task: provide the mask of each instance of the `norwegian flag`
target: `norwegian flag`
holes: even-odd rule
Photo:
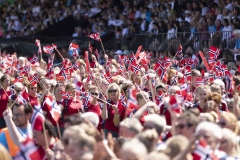
[[[136,98],[136,96],[139,91],[136,87],[131,87],[129,90],[129,92],[127,101],[127,105],[126,109],[127,108],[126,110],[125,117],[130,115],[130,113],[131,113],[136,109],[138,108],[138,102]]]
[[[33,113],[30,121],[32,125],[32,129],[35,130],[42,131],[44,122],[45,122],[45,118],[43,113],[42,108],[40,104],[36,105],[35,105],[33,109]]]
[[[135,56],[137,60],[140,54],[142,49],[142,45],[140,45],[137,50],[136,55]]]
[[[180,45],[176,53],[176,57],[178,57],[181,61],[183,58],[182,45],[180,43]]]
[[[188,85],[186,83],[182,85],[181,84],[180,89],[182,97],[186,97],[188,92]]]
[[[92,54],[93,51],[93,48],[90,44],[89,42],[89,50]]]
[[[45,46],[43,46],[43,51],[46,53],[51,55],[54,51],[54,47],[49,45]]]
[[[86,73],[88,73],[90,69],[90,64],[88,55],[88,51],[85,51],[84,54],[84,58],[86,65]]]
[[[23,76],[18,76],[18,78],[17,76],[13,82],[14,85],[16,82],[21,82],[22,84],[23,80]]]
[[[70,43],[69,48],[69,50],[78,50],[79,48],[78,44],[72,43]]]
[[[75,77],[74,79],[74,83],[76,87],[77,92],[78,91],[82,91],[83,87],[83,83],[81,82]]]
[[[62,91],[62,98],[65,99],[72,99],[73,98],[71,93],[69,92]]]
[[[226,76],[225,80],[226,86],[226,91],[230,92],[228,93],[232,93],[232,92],[234,89],[233,78],[230,72],[228,72],[230,71],[226,72],[225,76]]]
[[[47,108],[49,111],[51,115],[55,122],[57,122],[59,119],[61,115],[61,110],[60,106],[57,105],[56,100],[55,102],[52,96],[47,96],[44,102],[43,101],[43,106]]]
[[[200,77],[197,77],[196,80],[196,86],[199,86],[204,85],[204,78]]]
[[[38,151],[38,147],[36,146],[34,141],[31,138],[27,137],[25,141],[21,143],[19,147],[19,151],[15,157],[14,156],[14,160],[38,160],[42,159],[41,153]]]
[[[30,71],[30,68],[27,66],[25,66],[18,69],[18,75],[23,75],[27,76]]]
[[[127,58],[127,56],[119,55],[118,56],[118,62],[121,64],[127,63],[128,56]]]
[[[191,82],[191,69],[189,68],[185,68],[187,69],[183,70],[184,78],[185,78],[185,82],[189,82],[187,81]]]
[[[111,74],[108,72],[107,72],[103,75],[104,77],[108,82],[108,83],[112,83],[113,82]]]
[[[166,94],[165,95],[161,89],[158,93],[157,97],[155,98],[156,102],[157,106],[158,105],[162,102],[164,96],[165,98]]]
[[[205,140],[202,139],[198,141],[198,144],[197,144],[195,149],[192,154],[193,156],[193,160],[211,160],[210,156],[211,152],[210,146],[207,144]]]
[[[93,100],[93,99],[92,95],[87,92],[86,92],[82,94],[82,98],[83,106],[85,106],[85,107],[90,105],[92,100]]]
[[[97,33],[92,33],[94,34],[90,34],[89,37],[97,41],[98,41],[102,40],[100,39],[100,35]]]
[[[214,46],[210,46],[209,51],[209,57],[212,57],[213,59],[217,59],[219,55],[221,50],[218,48]]]
[[[7,58],[5,64],[9,67],[13,66],[14,62],[14,57],[10,56],[7,56]]]
[[[181,108],[179,104],[178,103],[178,99],[173,95],[171,96],[170,97],[169,104],[170,104],[172,108],[171,107],[172,111],[173,111],[177,113],[181,113]]]
[[[47,74],[44,76],[50,79],[54,79],[54,75],[53,62],[53,58],[49,58],[48,61],[47,70]],[[54,57],[54,54],[53,55]]]
[[[34,65],[39,61],[37,56],[34,54],[34,56],[29,58],[28,59],[29,62],[33,65]]]
[[[27,102],[27,101],[20,93],[17,97],[17,103],[22,104],[28,103]]]
[[[171,85],[172,86],[177,84],[178,82],[178,72],[176,72],[176,74],[172,77],[170,81]]]
[[[12,76],[15,72],[14,68],[10,67],[12,68],[7,68],[4,73],[4,74],[8,74],[8,75]]]
[[[71,77],[70,71],[68,69],[66,70],[62,70],[59,72],[60,73],[56,75],[57,79],[60,80],[64,80],[72,78]]]
[[[40,45],[40,40],[36,39],[35,43],[38,48],[38,53],[39,55],[42,54],[41,43]]]
[[[94,75],[92,71],[93,70],[89,70],[89,72],[86,82],[89,82],[93,80],[94,79]]]
[[[126,105],[126,100],[125,95],[122,95],[120,98],[121,105],[125,108],[126,108],[127,104]]]
[[[29,77],[28,78],[29,81],[32,86],[36,85],[38,82],[39,84],[40,78],[37,74],[34,74]]]
[[[136,73],[137,74],[140,70],[141,65],[140,65],[136,62],[136,58],[135,61],[134,60],[131,64],[131,67],[128,69],[130,70],[134,73]]]

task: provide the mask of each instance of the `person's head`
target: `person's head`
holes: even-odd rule
[[[149,154],[148,154],[145,160],[156,160],[158,159],[161,160],[159,159],[164,160],[170,160],[170,157],[169,157],[165,154],[161,152],[153,152]]]
[[[139,133],[140,133],[143,128],[141,124],[138,119],[134,118],[127,118],[122,121],[120,123],[119,136],[122,137],[128,138],[132,138]]]
[[[68,83],[65,88],[65,89],[66,92],[70,92],[72,95],[73,96],[77,95],[76,94],[76,87],[74,83]]]
[[[13,119],[14,122],[16,126],[20,128],[24,128],[27,127],[27,126],[32,115],[33,110],[31,105],[28,103],[23,104],[15,103],[12,109]]]
[[[120,96],[120,90],[119,86],[115,83],[110,83],[112,84],[109,84],[107,91],[107,95],[108,99],[110,99],[114,101],[115,101],[119,100]]]
[[[221,21],[218,19],[215,20],[215,25],[216,27],[220,27],[221,25]]]
[[[211,91],[209,86],[205,85],[199,87],[200,89],[198,91],[197,96],[199,101],[202,102],[204,101],[207,96]]]
[[[40,87],[41,85],[42,90],[46,90],[46,89],[50,91],[51,87],[50,80],[46,78],[42,79],[41,78],[39,85],[40,83]]]
[[[191,80],[193,88],[194,87],[196,87],[196,77],[197,79],[200,75],[201,77],[201,74],[199,70],[193,69],[191,72],[191,74],[192,80]]]
[[[189,139],[186,137],[181,135],[177,135],[175,136],[174,136],[170,138],[166,141],[166,149],[163,151],[172,159],[174,159],[178,154],[182,152],[188,147],[189,143]]]
[[[128,160],[132,159],[141,160],[145,160],[145,158],[147,155],[147,150],[144,144],[137,139],[135,138],[132,139],[132,140],[125,142],[123,146],[120,154],[120,158],[123,160]]]
[[[225,83],[220,79],[216,79],[212,82],[215,84],[220,86],[222,92],[221,92],[222,94],[225,89]]]
[[[99,90],[97,86],[92,85],[88,87],[90,88],[88,90],[90,94],[94,96],[94,98],[97,97],[99,97]]]
[[[82,114],[81,117],[81,118],[89,121],[96,127],[98,127],[99,122],[99,118],[97,114],[93,112],[86,112]]]
[[[183,113],[185,114],[180,115],[180,116],[177,121],[176,128],[175,126],[176,130],[176,134],[185,136],[186,137],[189,139],[190,139],[195,131],[196,127],[198,124],[198,119],[196,115],[192,113],[188,112]]]
[[[223,112],[219,117],[219,121],[218,123],[221,128],[227,128],[231,130],[236,133],[238,132],[238,129],[237,124],[238,120],[236,116],[233,113],[229,112]]]
[[[1,84],[3,88],[7,88],[10,84],[10,76],[6,74],[4,74],[0,79]]]
[[[147,149],[148,153],[152,152],[152,151],[156,150],[157,143],[159,139],[159,137],[155,129],[148,129],[150,130],[146,130],[140,133],[135,137],[142,142],[145,146]]]
[[[33,128],[33,138],[36,143],[37,144],[43,147],[46,147],[46,142],[44,134],[44,131],[42,126],[40,127],[39,125],[39,128]],[[46,120],[45,119],[44,123],[47,139],[49,142],[52,138],[56,138],[57,137],[56,134],[55,130],[53,126],[50,121]]]
[[[37,84],[34,85],[30,84],[28,86],[29,94],[34,97],[37,96]]]
[[[64,89],[63,85],[60,83],[59,83],[55,85],[54,90],[54,95],[57,101],[63,100],[62,99],[62,92]]]
[[[9,151],[7,151],[5,147],[1,144],[0,145],[0,159],[3,160],[12,160],[11,155],[10,157]]]
[[[139,107],[141,107],[149,101],[149,94],[147,92],[141,91],[138,93],[137,92],[136,98],[138,102]]]
[[[18,59],[18,63],[19,67],[23,67],[24,65],[25,58],[23,57],[19,57]]]
[[[14,89],[17,95],[23,90],[23,86],[21,82],[16,82],[13,87],[14,87]]]
[[[55,160],[61,160],[65,159],[66,155],[67,156],[63,145],[61,141],[60,140],[56,142],[55,145],[52,150],[53,150],[54,154],[54,156]]]
[[[120,154],[122,149],[123,144],[129,140],[128,138],[120,137],[119,136],[116,140],[115,138],[113,150],[115,155],[116,155],[117,158],[120,158]]]
[[[121,89],[125,96],[126,97],[128,97],[129,89],[129,88],[133,86],[133,85],[132,81],[128,80],[127,80],[123,82],[121,86]]]
[[[179,91],[180,93],[180,87],[175,85],[176,86],[171,86],[168,90],[168,92],[169,96],[176,95]]]
[[[101,85],[99,85],[103,93],[105,94],[109,85],[109,82],[105,79],[101,79],[100,84]]]
[[[220,106],[222,102],[222,98],[220,94],[214,92],[210,92],[212,93],[209,93],[205,99],[204,113],[205,112],[209,112],[213,111],[217,113],[219,113],[219,106]]]
[[[159,115],[155,114],[151,114],[144,117],[144,119],[145,121],[143,125],[143,129],[146,130],[151,129],[155,129],[158,135],[158,136],[162,136],[161,135],[164,131],[166,127],[166,122],[165,118]]]
[[[141,72],[137,72],[139,73],[132,73],[130,78],[133,83],[139,85],[139,87],[142,83],[141,79],[142,75]]]
[[[210,122],[203,121],[205,122],[201,122],[196,128],[195,134],[199,136],[199,137],[203,137],[206,141],[209,146],[210,146],[212,150],[218,149],[220,145],[221,140],[223,136],[222,130],[217,124]]]
[[[72,160],[76,160],[83,159],[83,158],[89,160],[93,159],[94,146],[96,145],[96,141],[94,137],[88,135],[85,131],[80,128],[79,131],[81,131],[76,133],[76,134],[69,138],[68,150],[67,151],[68,154]]]
[[[216,84],[212,84],[211,87],[211,92],[215,92],[221,95],[222,95],[222,93],[221,86]]]
[[[237,136],[232,130],[225,128],[223,128],[222,131],[223,132],[223,136],[221,140],[221,144],[219,149],[222,151],[226,152],[229,156],[238,157],[239,159],[240,155],[240,151],[239,144],[237,140]]]

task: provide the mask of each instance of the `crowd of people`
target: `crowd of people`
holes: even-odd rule
[[[120,48],[116,51],[96,48],[89,44],[88,51],[79,53],[79,47],[74,39],[69,47],[68,53],[58,49],[56,44],[48,45],[42,48],[39,40],[35,40],[38,47],[38,56],[21,57],[16,54],[0,54],[0,159],[9,160],[109,160],[128,160],[132,159],[141,160],[198,160],[202,159],[217,160],[240,160],[240,35],[238,27],[238,0],[200,1],[159,1],[155,0],[149,1],[100,1],[95,0],[89,1],[78,0],[58,1],[51,2],[55,7],[49,10],[44,8],[44,4],[48,4],[48,0],[44,0],[34,3],[22,0],[26,6],[27,12],[23,14],[32,20],[38,18],[38,22],[45,13],[57,13],[65,15],[73,14],[76,19],[81,18],[90,24],[85,28],[78,28],[74,36],[84,35],[101,44],[100,36],[104,35],[104,30],[109,27],[116,28],[116,38],[120,39],[126,34],[131,34],[131,27],[135,28],[136,33],[166,33],[168,30],[155,32],[157,24],[162,30],[162,24],[176,27],[180,23],[188,23],[193,27],[206,27],[207,34],[203,36],[206,41],[200,41],[204,47],[199,49],[183,46],[181,40],[174,40],[172,44],[179,46],[176,53],[170,44],[169,49],[153,51],[143,47],[131,48],[132,52]],[[232,49],[226,50],[220,49],[230,45],[228,35],[221,32],[221,36],[226,38],[216,44],[211,40],[218,36],[219,26],[212,25],[214,21],[223,22],[223,31],[230,31],[235,44]],[[7,5],[1,7],[12,17],[24,7],[23,3],[14,3],[13,9]],[[61,64],[57,66],[53,63],[57,58],[61,60]],[[48,61],[44,61],[42,53],[47,55]],[[183,29],[180,24],[173,32]],[[227,10],[229,14],[221,13],[221,9]],[[191,34],[192,38],[199,38]],[[16,6],[19,10],[13,11]],[[6,19],[2,18],[4,24]],[[137,24],[140,28],[136,29]]]

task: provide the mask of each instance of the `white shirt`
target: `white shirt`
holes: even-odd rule
[[[135,14],[135,19],[136,19],[141,17],[141,13],[138,9]]]
[[[185,17],[185,21],[186,21],[190,23],[191,19],[191,16],[187,17]]]
[[[231,25],[230,25],[226,27],[223,27],[222,34],[222,40],[225,40],[226,38],[227,42],[230,36],[231,38],[231,34],[232,30],[233,30]]]
[[[153,22],[155,21],[151,21],[148,26],[148,32],[151,32],[153,28]]]
[[[223,15],[222,14],[218,14],[216,18],[216,19],[221,20],[223,20]]]
[[[174,37],[175,37],[176,33],[176,32],[175,28],[171,28],[173,29],[168,30],[167,34],[168,32],[167,37],[168,40]]]
[[[226,7],[225,5],[225,8],[231,11],[233,10],[233,6],[230,2]]]

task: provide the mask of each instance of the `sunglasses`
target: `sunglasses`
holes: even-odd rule
[[[16,90],[17,93],[21,92],[21,90]]]
[[[69,139],[62,139],[62,141],[64,145],[68,145],[69,143]]]
[[[226,122],[218,122],[218,125],[222,126],[226,126]]]
[[[182,129],[186,127],[187,126],[183,124],[179,124],[174,127],[177,128]]]
[[[147,126],[143,126],[143,129],[153,129],[155,127],[149,126],[145,125]]]
[[[31,90],[37,89],[37,87],[31,87]]]
[[[89,93],[92,95],[98,96],[100,94],[98,93]]]
[[[107,92],[112,93],[116,93],[118,91],[116,90],[110,90]]]

